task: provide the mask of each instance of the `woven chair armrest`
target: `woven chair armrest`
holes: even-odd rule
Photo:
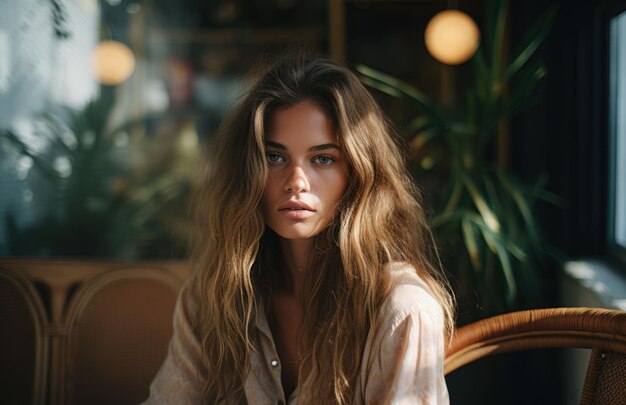
[[[457,329],[446,353],[444,368],[447,374],[475,360],[495,354],[534,348],[543,348],[566,347],[598,349],[626,353],[626,312],[615,310],[592,308],[553,308],[521,311],[501,315],[479,321]]]

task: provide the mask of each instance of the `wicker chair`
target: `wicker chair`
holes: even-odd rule
[[[66,338],[62,353],[60,375],[65,384],[60,403],[75,404],[137,404],[147,397],[147,388],[166,355],[168,343],[172,333],[171,320],[180,282],[174,274],[153,268],[134,265],[100,274],[86,281],[76,293],[67,309],[66,326]]]
[[[0,404],[136,404],[147,397],[149,385],[165,357],[172,330],[172,318],[178,290],[189,271],[185,262],[138,262],[134,263],[15,259],[0,258]]]
[[[445,365],[445,374],[449,373],[476,360],[499,353],[542,348],[586,348],[592,350],[581,397],[581,404],[626,404],[626,312],[613,310],[582,308],[557,308],[530,310],[510,313],[483,320],[458,329],[446,354]]]
[[[46,327],[46,316],[44,307],[34,286],[24,277],[20,273],[5,269],[0,272],[0,335],[0,403],[25,404],[40,404],[44,402],[44,395],[46,390],[47,360],[49,349],[48,341],[45,337]]]

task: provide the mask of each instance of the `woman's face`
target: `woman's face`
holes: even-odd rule
[[[263,199],[263,210],[266,224],[280,236],[287,239],[304,239],[314,237],[327,227],[332,221],[348,183],[347,166],[343,153],[337,143],[331,120],[323,109],[311,101],[304,101],[295,105],[275,110],[270,117],[269,130],[265,141],[268,170]]]

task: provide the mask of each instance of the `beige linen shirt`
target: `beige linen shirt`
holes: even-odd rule
[[[378,326],[370,330],[362,357],[360,373],[355,386],[355,404],[449,404],[449,399],[443,371],[444,345],[444,325],[441,307],[430,293],[428,287],[409,264],[395,263],[389,266],[393,288],[380,309]],[[202,378],[199,374],[202,353],[200,341],[191,326],[196,310],[196,303],[190,291],[190,281],[181,288],[174,315],[174,333],[169,345],[168,355],[150,386],[150,395],[144,404],[202,404]],[[281,383],[281,365],[264,311],[258,311],[252,337],[253,348],[250,352],[250,370],[244,386],[244,398],[230,398],[224,403],[273,404],[297,405],[298,389],[286,399]]]

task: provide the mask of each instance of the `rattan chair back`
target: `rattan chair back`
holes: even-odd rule
[[[46,336],[46,314],[40,298],[32,284],[22,275],[7,268],[0,267],[0,387],[0,404],[43,404],[46,391],[46,376],[49,342]]]
[[[626,404],[626,312],[613,310],[590,308],[555,308],[521,311],[502,315],[476,322],[458,329],[446,353],[445,372],[447,374],[478,359],[500,353],[541,348],[580,348],[593,349],[581,398],[581,404]]]
[[[119,269],[99,275],[87,281],[77,292],[68,308],[66,321],[67,333],[62,357],[65,365],[62,369],[66,374],[63,379],[65,383],[63,404],[133,404],[141,402],[148,396],[147,388],[165,357],[168,344],[172,331],[172,318],[180,280],[171,273],[157,269],[132,267]]]

